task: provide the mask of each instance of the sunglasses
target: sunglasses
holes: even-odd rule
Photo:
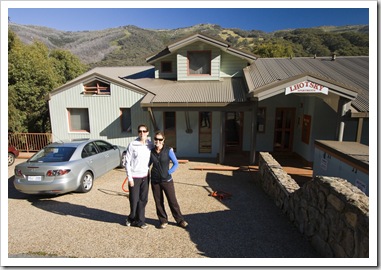
[[[138,130],[138,133],[147,133],[149,131],[145,130]]]
[[[165,139],[161,138],[154,138],[155,141],[163,141]]]

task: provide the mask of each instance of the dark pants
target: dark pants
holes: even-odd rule
[[[131,222],[135,222],[139,227],[145,223],[145,208],[147,204],[148,200],[149,180],[148,176],[143,178],[134,178],[134,186],[129,188],[130,215],[128,217]]]
[[[159,219],[160,223],[168,223],[168,218],[167,214],[165,210],[164,201],[164,193],[166,197],[172,214],[176,222],[179,223],[184,220],[184,219],[181,213],[179,205],[176,198],[173,180],[168,182],[157,183],[151,182],[153,195],[155,202],[157,215]]]

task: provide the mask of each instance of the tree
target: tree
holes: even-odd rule
[[[8,39],[9,48],[8,53],[8,104],[9,108],[8,123],[8,130],[11,132],[47,132],[51,131],[48,104],[46,97],[50,91],[66,82],[67,80],[72,79],[85,71],[85,66],[81,64],[78,59],[69,53],[57,52],[50,53],[49,49],[43,43],[36,41],[29,45],[24,44],[9,30]]]

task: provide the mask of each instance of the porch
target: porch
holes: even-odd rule
[[[313,171],[313,164],[304,159],[300,156],[295,153],[291,152],[284,153],[274,152],[269,153],[274,157],[286,172],[301,186],[312,179]],[[236,166],[243,170],[258,171],[258,152],[256,157],[256,161],[254,165],[247,165],[249,162],[249,152],[230,152],[225,155],[225,160],[224,165],[231,166]]]

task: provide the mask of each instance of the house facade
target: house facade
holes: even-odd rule
[[[251,54],[231,47],[225,42],[200,34],[196,34],[170,44],[159,52],[145,59],[150,66],[142,67],[96,68],[51,92],[49,102],[53,136],[57,140],[80,138],[103,138],[115,144],[126,145],[136,137],[138,124],[144,123],[150,126],[151,134],[156,130],[163,130],[166,136],[166,143],[174,148],[178,157],[218,158],[220,163],[224,163],[225,157],[233,153],[249,153],[249,162],[254,163],[256,151],[294,152],[312,162],[314,157],[314,140],[356,141],[368,145],[369,129],[368,113],[369,79],[369,57],[346,57],[261,59]]]

